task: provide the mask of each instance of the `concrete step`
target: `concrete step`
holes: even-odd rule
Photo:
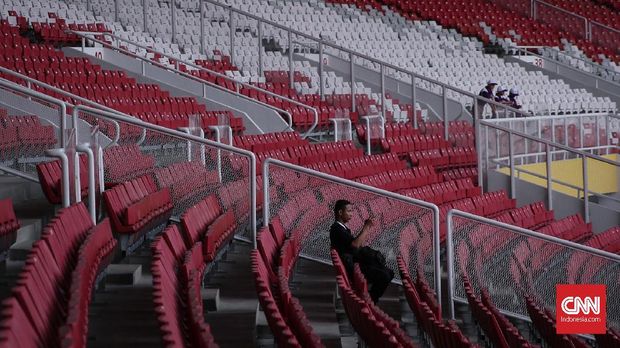
[[[256,324],[258,303],[251,268],[249,256],[251,245],[243,242],[233,241],[223,258],[223,262],[218,260],[205,277],[204,288],[209,289],[204,291],[212,292],[218,290],[219,299],[216,311],[210,311],[205,306],[205,320],[210,326],[216,343],[221,347],[242,347],[255,346],[259,343],[257,339],[257,328]],[[273,346],[273,342],[268,339],[262,343]],[[263,330],[269,331],[268,327],[262,325]]]

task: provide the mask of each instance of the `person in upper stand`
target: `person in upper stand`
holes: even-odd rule
[[[489,79],[485,87],[479,92],[479,96],[491,100],[495,101],[494,90],[497,85],[497,81],[493,79]],[[478,100],[477,107],[478,107],[477,114],[477,118],[482,118],[484,108],[488,103],[482,100]],[[497,112],[495,104],[490,104],[492,112],[492,117],[495,118],[497,117]]]
[[[376,303],[383,294],[394,277],[394,272],[390,269],[382,265],[368,261],[365,253],[363,249],[373,250],[364,246],[369,233],[375,223],[372,218],[366,220],[362,229],[358,235],[354,237],[351,230],[346,226],[347,222],[351,220],[352,212],[351,203],[346,200],[338,200],[335,204],[334,208],[335,222],[331,225],[330,232],[330,237],[331,247],[335,249],[339,254],[348,273],[352,272],[355,262],[358,262],[363,273],[369,285],[369,294],[372,300]]]
[[[516,109],[521,109],[522,107],[522,105],[518,102],[516,98],[519,96],[519,90],[515,87],[510,89],[508,97],[509,101],[509,106]]]
[[[509,100],[506,94],[507,91],[508,93],[508,89],[504,87],[500,86],[497,89],[495,96],[495,101],[499,103],[506,104],[510,103],[509,102]]]

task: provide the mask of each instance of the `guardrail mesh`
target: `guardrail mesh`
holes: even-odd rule
[[[527,317],[525,296],[532,296],[554,313],[556,302],[556,284],[604,284],[607,288],[607,322],[609,327],[620,328],[620,262],[558,243],[527,235],[479,221],[455,215],[452,220],[453,226],[452,232],[453,278],[454,284],[453,295],[455,300],[467,301],[463,287],[462,275],[467,274],[476,292],[486,288],[497,308],[512,314]]]
[[[413,277],[420,268],[429,284],[434,284],[433,255],[433,210],[424,207],[321,178],[315,175],[270,163],[269,168],[269,182],[270,200],[269,204],[270,222],[275,216],[279,218],[285,231],[289,235],[294,231],[303,237],[302,255],[319,261],[331,264],[329,229],[334,220],[333,210],[336,200],[345,199],[352,203],[354,211],[351,221],[347,225],[355,235],[361,231],[364,221],[370,217],[374,218],[375,224],[367,240],[367,245],[382,252],[386,256],[387,264],[399,279],[397,257],[401,254],[409,265],[409,272]]]
[[[241,236],[249,240],[252,236],[250,220],[250,160],[248,156],[221,149],[214,146],[149,129],[144,133],[145,128],[118,121],[121,130],[118,144],[109,146],[103,150],[103,165],[105,186],[109,187],[144,175],[152,175],[160,189],[167,187],[170,191],[174,206],[173,216],[181,216],[184,211],[209,195],[217,194],[224,210],[233,209],[237,221],[240,226]],[[103,133],[115,129],[113,122],[90,112],[80,111],[79,116],[95,125],[99,125]],[[191,129],[190,133],[199,134],[198,129]],[[113,134],[106,134],[112,138]]]

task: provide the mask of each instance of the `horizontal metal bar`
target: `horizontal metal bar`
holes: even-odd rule
[[[310,135],[318,124],[319,113],[315,108],[303,103],[244,82],[240,81],[221,73],[195,64],[191,62],[184,61],[178,58],[137,43],[128,40],[110,33],[96,33],[105,35],[148,51],[162,56],[198,70],[206,71],[210,74],[230,81],[238,87],[240,85],[246,88],[255,90],[273,97],[307,109],[313,112],[314,116],[314,120],[313,124],[303,136],[304,138]],[[178,64],[175,65],[175,70],[158,62],[140,56],[120,47],[116,47],[104,41],[99,40],[93,37],[94,33],[90,32],[83,32],[67,30],[67,32],[100,44],[103,46],[157,66],[184,76],[193,80],[233,94],[239,97],[253,102],[286,114],[289,119],[289,127],[292,131],[292,115],[287,111],[244,95],[237,91],[232,91],[209,81],[198,78],[190,74],[178,70]]]
[[[452,219],[456,216],[476,221],[480,223],[508,230],[517,234],[542,240],[569,248],[575,250],[591,254],[616,262],[620,262],[620,255],[614,254],[584,245],[530,230],[525,229],[517,226],[506,224],[501,222],[465,212],[455,209],[453,209],[448,212],[447,219]]]
[[[598,26],[602,27],[608,30],[613,31],[619,34],[620,34],[620,30],[616,29],[606,25],[599,22],[594,21],[590,20],[590,23],[595,25]]]
[[[5,165],[0,165],[0,171],[5,172],[12,175],[23,178],[24,179],[32,182],[39,183],[39,179],[36,177],[14,169],[4,166]]]
[[[583,16],[567,10],[562,8],[546,2],[541,0],[537,0],[534,2],[538,3],[548,6],[565,13],[579,18],[583,20],[588,21],[588,19],[587,18]]]
[[[620,84],[610,80],[603,78],[599,76],[574,67],[553,58],[554,63],[560,65],[565,68],[581,73],[586,74],[593,78],[603,81],[606,83],[616,86],[620,89]],[[596,66],[597,68],[604,69],[615,74],[619,73],[604,66],[589,62],[580,58],[569,55],[562,52],[553,48],[544,46],[538,46],[533,48],[553,49],[558,53],[566,55],[572,58],[580,60],[587,64]],[[514,46],[509,49],[515,49],[521,53],[525,53],[527,55],[536,57],[542,59],[550,59],[550,57],[546,57],[533,52],[529,51],[521,46]],[[529,45],[524,47],[530,47]]]
[[[430,209],[438,213],[440,209],[434,204],[388,191],[346,179],[321,172],[275,159],[271,158],[265,159],[266,164],[287,168],[293,170],[329,181],[354,188],[376,194],[381,195],[407,203]]]
[[[491,128],[502,131],[506,133],[513,134],[523,138],[529,139],[535,142],[542,143],[547,145],[565,150],[568,152],[576,154],[597,160],[615,166],[620,166],[620,162],[616,162],[600,156],[596,155],[590,154],[586,152],[572,148],[543,139],[542,139],[517,131],[487,122],[486,120],[480,120],[481,126],[485,126]]]
[[[565,186],[569,188],[577,191],[577,194],[584,191],[584,188],[556,179],[552,179],[551,182],[558,185]],[[515,171],[520,172],[542,179],[547,179],[547,177],[541,174],[535,173],[519,167],[515,167]],[[605,198],[616,202],[620,202],[620,199],[607,195],[600,193],[595,192],[590,189],[588,192],[598,197]],[[501,166],[507,167],[510,165],[494,160],[490,161],[497,164]],[[519,177],[519,175],[516,176]]]
[[[352,54],[357,57],[382,65],[393,70],[414,76],[422,80],[427,81],[447,89],[486,103],[502,107],[517,114],[528,115],[528,114],[519,109],[515,109],[494,101],[494,100],[484,98],[477,95],[458,88],[413,72],[394,65],[360,53],[324,40],[281,25],[277,23],[252,14],[212,0],[201,0],[203,1],[229,10],[255,20],[259,20],[266,24],[282,30],[289,31],[295,35],[315,41],[329,47],[348,53]]]
[[[88,106],[81,105],[76,107],[82,111],[92,113],[98,115],[98,117],[110,119],[119,122],[126,123],[168,135],[179,139],[188,140],[235,153],[239,155],[252,158],[255,162],[256,157],[253,152],[245,150],[235,147],[220,143],[207,139],[192,135],[176,130],[171,129],[153,124],[145,122],[139,119],[117,112],[110,112],[96,109]]]
[[[588,117],[607,117],[614,118],[620,120],[620,115],[617,115],[611,112],[603,112],[601,113],[580,114],[562,115],[555,115],[533,116],[528,116],[527,118],[519,117],[502,118],[490,119],[485,119],[485,121],[494,123],[511,122],[538,121],[542,120],[563,119],[567,119],[574,118],[576,119]],[[620,88],[620,85],[617,86]]]

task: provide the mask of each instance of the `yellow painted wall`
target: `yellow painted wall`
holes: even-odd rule
[[[588,175],[588,187],[589,191],[602,194],[606,194],[618,192],[619,178],[618,167],[589,158],[587,163]],[[571,159],[569,160],[562,160],[552,161],[551,166],[552,180],[583,188],[582,165],[582,159]],[[518,178],[525,181],[544,187],[546,187],[546,163],[539,163],[516,166],[515,170]],[[578,197],[576,189],[554,182],[552,185],[553,190],[575,197]],[[601,156],[617,162],[619,158],[618,154]],[[521,169],[543,176],[541,178],[518,171],[517,169]],[[510,175],[510,168],[506,167],[499,169],[499,172]]]

